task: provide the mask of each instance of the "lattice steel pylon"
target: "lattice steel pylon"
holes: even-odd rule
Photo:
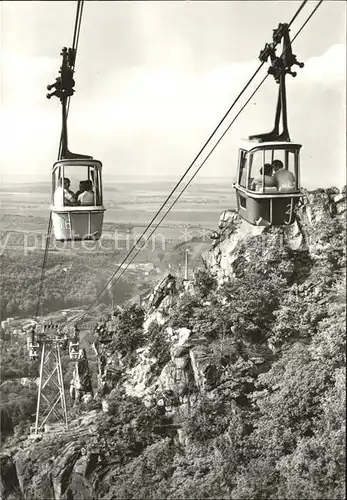
[[[67,335],[61,335],[59,329],[59,325],[44,325],[42,333],[36,333],[34,327],[31,332],[31,337],[28,341],[29,354],[30,358],[36,360],[38,357],[38,351],[41,347],[41,356],[35,425],[30,428],[30,434],[38,434],[45,431],[48,422],[53,423],[66,429],[68,428],[68,420],[61,356],[61,349],[66,349],[68,343],[68,339]],[[74,340],[69,342],[69,349],[70,359],[77,360],[78,354],[78,342],[77,331],[75,331]]]

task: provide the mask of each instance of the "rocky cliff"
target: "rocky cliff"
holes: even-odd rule
[[[70,386],[70,396],[72,401],[76,404],[82,402],[86,403],[92,399],[93,395],[93,391],[90,371],[87,357],[85,349],[80,349],[78,355],[78,359],[73,372],[73,375]]]
[[[305,191],[303,200],[296,214],[296,220],[292,225],[279,228],[272,228],[252,226],[241,220],[233,211],[229,211],[220,223],[220,229],[215,238],[214,247],[204,258],[206,265],[217,278],[220,283],[233,277],[239,264],[240,260],[245,261],[252,259],[252,243],[248,249],[248,242],[258,241],[263,248],[264,255],[268,254],[274,246],[307,252],[314,259],[319,258],[324,251],[324,247],[330,247],[326,234],[330,232],[335,235],[335,225],[344,224],[346,219],[346,198],[345,187],[341,193],[337,188],[331,188],[326,190],[321,189],[311,192]]]
[[[133,304],[116,310],[95,328],[94,349],[99,359],[98,390],[93,401],[100,409],[84,413],[72,422],[68,432],[45,435],[38,441],[10,438],[1,458],[1,489],[3,498],[89,499],[146,498],[343,498],[344,455],[343,444],[344,321],[346,190],[330,189],[306,192],[293,225],[280,228],[256,228],[245,223],[231,210],[223,214],[209,251],[202,256],[202,263],[193,280],[183,281],[170,275],[160,282],[141,308]],[[80,353],[80,368],[75,372],[72,387],[76,401],[93,397],[84,353]]]

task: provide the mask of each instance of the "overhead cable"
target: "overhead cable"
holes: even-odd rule
[[[83,313],[78,320],[82,319],[98,302],[99,298],[103,296],[106,289],[109,291],[111,284],[111,288],[116,284],[125,271],[133,261],[143,247],[147,240],[140,247],[128,263],[125,268],[121,269],[127,259],[134,251],[164,207],[168,202],[179,185],[189,172],[193,166],[196,160],[201,154],[229,113],[261,68],[264,63],[262,63],[245,86],[213,132],[200,151],[174,188],[168,196],[165,201],[145,229],[134,245],[121,262],[116,270],[103,288],[94,300]],[[202,163],[189,181],[187,185],[183,188],[178,196],[170,206],[150,233],[147,239],[151,237],[173,207],[177,202],[192,181],[220,142],[240,114],[267,78],[268,74],[266,75],[246,102],[234,118]],[[292,41],[294,41],[302,30],[306,25],[323,1],[324,0],[320,0],[309,16],[296,34]],[[300,6],[290,22],[289,27],[293,22],[308,0],[305,0]],[[116,280],[112,283],[116,275],[120,270],[120,274]]]

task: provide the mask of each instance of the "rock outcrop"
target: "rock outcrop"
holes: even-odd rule
[[[41,439],[36,441],[29,440],[18,442],[7,451],[0,454],[1,471],[0,476],[1,480],[0,487],[2,498],[37,498],[57,500],[89,499],[97,498],[95,484],[97,480],[96,473],[97,468],[101,466],[103,453],[97,430],[99,416],[95,410],[83,417],[71,422],[69,430],[43,435]]]
[[[95,329],[94,350],[98,357],[98,392],[104,413],[95,411],[75,420],[66,432],[44,437],[38,442],[8,440],[12,447],[1,454],[1,492],[4,500],[17,493],[19,498],[51,498],[55,500],[69,500],[122,498],[128,494],[126,490],[113,491],[110,485],[114,481],[117,485],[128,463],[121,462],[135,460],[136,475],[130,466],[126,473],[140,482],[146,477],[148,464],[160,461],[154,449],[136,470],[136,459],[142,453],[145,441],[147,448],[163,436],[179,448],[180,457],[185,457],[181,447],[188,447],[191,436],[184,425],[191,417],[191,412],[202,404],[214,404],[214,415],[203,415],[206,420],[216,418],[216,427],[221,426],[224,438],[234,453],[234,431],[217,411],[227,403],[236,423],[240,409],[248,409],[250,414],[254,414],[254,401],[247,396],[253,391],[259,375],[267,372],[279,353],[271,343],[266,321],[258,325],[253,324],[254,309],[247,315],[244,310],[230,307],[236,282],[253,261],[256,248],[263,261],[271,267],[276,256],[282,282],[289,275],[286,291],[298,298],[298,304],[304,300],[325,307],[323,285],[304,281],[313,263],[328,263],[340,271],[346,263],[343,248],[330,246],[331,235],[346,224],[346,189],[340,193],[336,188],[305,193],[294,224],[281,228],[254,227],[241,220],[233,210],[227,210],[222,213],[218,232],[214,233],[212,247],[202,258],[210,282],[215,284],[212,292],[198,285],[196,279],[183,283],[170,274],[159,283],[141,309],[118,309]],[[85,351],[81,349],[71,385],[72,395],[76,403],[94,396]],[[118,411],[122,398],[140,400],[149,412],[143,420],[141,413],[129,421],[126,414],[127,408]],[[153,408],[163,416],[160,427],[150,426],[150,437],[141,434],[144,425],[156,414]],[[285,322],[287,310],[285,304],[280,311],[274,311],[271,320],[282,333],[281,317],[277,322],[276,314],[282,314]],[[246,327],[260,335],[255,341],[241,333]],[[241,418],[239,433],[246,436],[252,431]],[[217,442],[213,441],[211,454],[218,460]],[[200,470],[203,479],[211,464]],[[304,314],[314,316],[315,310],[307,308]],[[284,249],[283,262],[278,252],[279,247]],[[116,427],[122,418],[125,424],[120,430]],[[195,431],[200,432],[201,420],[196,424]],[[112,431],[106,426],[105,421],[113,423]],[[228,285],[229,295],[223,294]],[[319,323],[315,317],[311,324]],[[227,332],[223,320],[228,322]]]
[[[99,394],[106,397],[115,386],[122,385],[129,396],[139,397],[149,405],[154,401],[165,406],[171,415],[173,406],[179,411],[188,401],[190,405],[197,395],[210,392],[223,381],[228,380],[227,370],[219,374],[214,362],[214,355],[203,335],[195,333],[185,323],[176,328],[169,326],[171,312],[183,295],[195,296],[195,286],[193,281],[181,283],[169,273],[155,288],[144,305],[146,313],[143,325],[143,336],[148,335],[153,325],[157,325],[165,342],[167,359],[164,366],[152,351],[151,342],[136,350],[136,363],[129,369],[119,352],[110,351],[109,346],[114,334],[115,323],[110,320],[97,329],[97,339],[95,349],[99,356]],[[270,263],[273,250],[282,247],[288,252],[302,252],[317,260],[330,242],[324,240],[326,230],[332,227],[335,222],[342,223],[346,216],[346,195],[335,188],[306,192],[297,212],[297,216],[294,224],[280,228],[272,227],[254,227],[244,221],[232,210],[225,210],[221,215],[218,227],[219,231],[214,234],[212,248],[202,256],[205,267],[211,275],[215,276],[219,285],[237,279],[239,270],[245,268],[254,258],[254,245],[260,245],[262,254]],[[265,359],[271,358],[271,350],[266,346],[261,347],[267,351],[265,358],[254,354],[245,362],[239,352],[248,348],[245,339],[234,360],[241,359],[241,363],[248,369],[262,371],[266,365]]]
[[[77,404],[82,401],[86,402],[90,401],[93,397],[93,391],[90,371],[89,368],[88,361],[85,349],[84,348],[79,350],[78,359],[75,368],[73,372],[73,377],[71,381],[70,388],[70,395],[72,400]]]
[[[0,492],[1,498],[6,498],[8,494],[15,492],[19,490],[19,485],[16,468],[16,461],[14,457],[10,451],[0,454]]]
[[[14,432],[14,428],[11,416],[9,412],[5,407],[1,406],[0,409],[0,421],[1,425],[0,432],[0,444],[2,445],[6,442],[9,437],[13,436]]]
[[[307,250],[315,259],[322,251],[322,245],[321,238],[323,229],[332,225],[336,220],[345,223],[346,217],[346,194],[344,188],[341,194],[337,188],[330,188],[325,190],[321,189],[310,192],[305,190],[303,199],[297,211],[295,222],[291,225],[280,228],[252,226],[241,219],[231,210],[222,213],[219,232],[212,249],[203,255],[203,260],[212,273],[215,274],[220,284],[235,277],[235,266],[240,258],[247,260],[253,259],[251,253],[245,253],[245,248],[250,240],[258,237],[265,251],[274,246],[282,246],[294,250]]]

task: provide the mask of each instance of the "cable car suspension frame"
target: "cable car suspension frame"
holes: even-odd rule
[[[56,78],[56,82],[47,86],[48,90],[56,89],[45,96],[49,99],[54,96],[60,99],[62,107],[62,121],[61,144],[60,154],[58,159],[92,159],[93,157],[88,155],[78,154],[70,152],[68,148],[68,132],[67,127],[68,107],[68,103],[74,92],[75,81],[73,77],[76,54],[76,48],[68,48],[64,47],[60,55],[62,56],[62,64],[60,70],[60,76]]]
[[[305,67],[303,62],[298,62],[296,57],[293,53],[289,33],[290,29],[288,23],[280,23],[277,29],[273,30],[273,43],[266,43],[264,48],[260,53],[259,57],[260,61],[266,63],[270,57],[271,65],[268,70],[268,74],[273,76],[275,80],[279,85],[274,127],[272,131],[264,134],[257,134],[249,137],[250,140],[257,139],[262,142],[269,141],[285,141],[290,142],[290,137],[288,127],[286,89],[285,80],[287,73],[296,78],[297,73],[291,70],[293,65],[297,65],[301,68]],[[283,41],[283,48],[281,57],[277,57],[276,52],[276,45],[280,44]],[[280,118],[282,115],[282,134],[279,133]]]

